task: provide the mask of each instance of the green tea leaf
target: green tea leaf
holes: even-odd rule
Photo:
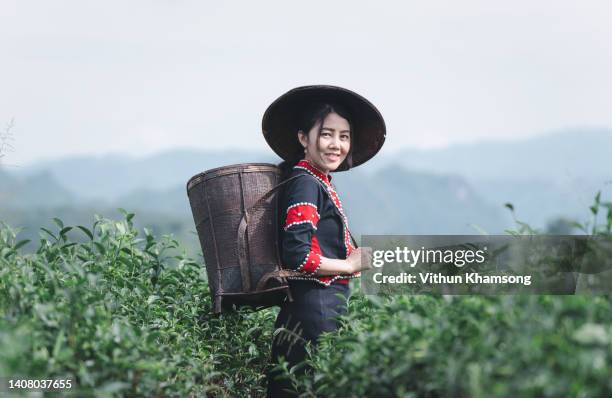
[[[76,227],[78,228],[86,234],[90,240],[93,240],[94,238],[93,234],[90,230],[83,226],[80,226],[80,225]]]
[[[64,228],[64,224],[63,224],[62,220],[61,220],[58,218],[54,218],[52,219],[54,222],[58,227],[60,229]]]
[[[17,243],[13,248],[16,251],[31,241],[28,239],[25,240],[23,240]]]
[[[56,241],[58,241],[58,239],[52,232],[47,229],[43,227],[39,228],[44,232],[50,236]]]
[[[69,227],[65,227],[61,229],[60,233],[60,237],[61,237],[65,236],[67,232],[68,232],[73,229],[72,228],[71,226],[67,226]]]

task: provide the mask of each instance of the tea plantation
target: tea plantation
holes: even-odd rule
[[[42,230],[37,252],[25,255],[14,231],[4,224],[0,230],[0,376],[42,379],[72,378],[76,385],[73,389],[44,396],[112,397],[264,396],[266,370],[277,308],[254,312],[244,310],[218,317],[211,315],[211,301],[202,262],[185,257],[178,242],[167,236],[159,238],[133,228],[133,214],[125,213],[125,220],[117,221],[96,218],[92,227],[66,226],[56,218],[56,230]],[[612,397],[612,301],[610,296],[417,296],[373,297],[360,295],[354,285],[348,313],[339,332],[323,336],[319,350],[310,358],[315,377],[297,380],[290,371],[287,375],[305,397]],[[609,234],[612,218],[608,207],[608,223],[588,232]]]

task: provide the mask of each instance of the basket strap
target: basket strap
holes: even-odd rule
[[[249,292],[252,291],[251,286],[248,257],[247,230],[249,219],[249,213],[255,208],[263,203],[276,191],[284,185],[291,181],[308,174],[300,174],[285,180],[269,190],[244,212],[238,227],[237,236],[238,259],[241,272],[243,287],[243,291]]]
[[[247,213],[253,209],[254,208],[260,205],[266,200],[276,191],[281,187],[291,181],[303,176],[308,176],[308,174],[300,174],[295,176],[294,176],[287,179],[278,184],[274,187],[272,188],[259,198],[247,211]]]
[[[354,247],[356,248],[360,247],[357,244],[357,243],[354,237],[348,228],[347,228],[349,235],[352,241]]]
[[[250,276],[248,264],[248,260],[246,236],[246,230],[247,224],[248,214],[245,213],[242,218],[238,228],[237,248],[238,250],[238,258],[241,274],[243,287],[243,291],[249,292],[251,289]]]
[[[270,279],[284,278],[292,276],[302,276],[301,272],[290,270],[283,269],[274,271],[264,274],[258,283],[256,287],[256,291],[260,291],[264,289]]]

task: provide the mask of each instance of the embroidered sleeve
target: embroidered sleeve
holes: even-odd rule
[[[310,177],[301,177],[290,184],[285,193],[284,227],[282,233],[282,259],[285,267],[302,272],[307,275],[314,275],[320,265],[321,251],[315,234],[320,216],[319,211],[320,199],[320,189],[318,183]]]

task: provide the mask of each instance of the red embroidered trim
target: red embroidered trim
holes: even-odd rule
[[[297,269],[297,271],[302,272],[309,275],[314,275],[320,266],[321,258],[321,252],[319,244],[316,236],[312,236],[311,249],[300,266]]]
[[[286,230],[292,226],[305,223],[310,223],[315,230],[319,220],[320,216],[315,205],[306,202],[302,202],[290,206],[287,210],[287,215],[284,228]]]
[[[341,214],[343,219],[344,235],[344,241],[347,259],[354,249],[351,243],[348,225],[348,221],[343,209],[341,202],[338,195],[331,185],[328,188],[328,192],[334,203],[338,209]]]
[[[319,217],[320,217],[319,213],[317,211],[318,209],[316,205],[312,203],[308,202],[298,202],[298,203],[291,205],[287,208],[287,213],[289,213],[289,210],[296,206],[311,206]]]
[[[348,283],[350,279],[360,277],[360,273],[354,273],[356,274],[346,275],[327,276],[313,277],[307,277],[291,276],[287,279],[298,280],[304,280],[317,282],[322,285],[327,287],[331,285],[334,281],[338,281],[341,283]]]
[[[316,178],[323,182],[327,186],[331,185],[330,179],[331,181],[331,176],[329,176],[324,173],[313,165],[310,161],[303,159],[298,162],[294,168],[303,169],[307,171]]]

